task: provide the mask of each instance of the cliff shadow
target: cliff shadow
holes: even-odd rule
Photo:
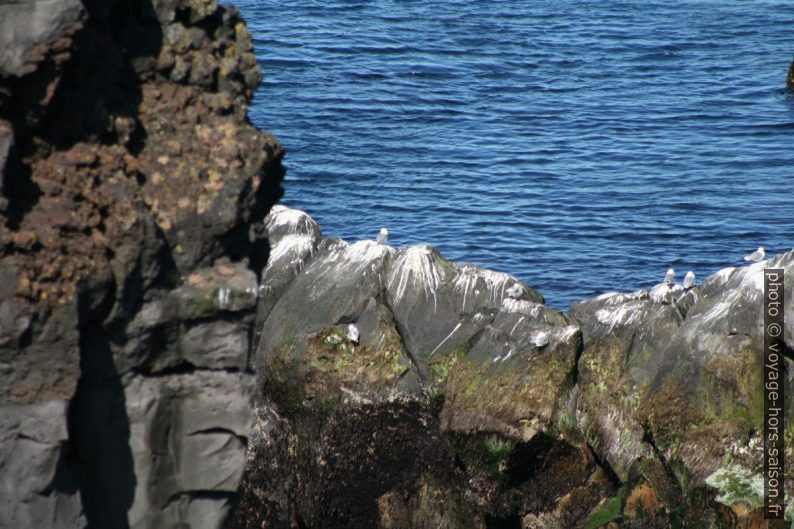
[[[130,428],[127,414],[124,390],[114,364],[108,340],[101,332],[81,340],[81,376],[76,394],[70,406],[69,429],[72,468],[78,478],[80,494],[89,529],[129,528],[127,514],[134,500],[136,481],[133,458],[130,445]]]
[[[163,43],[162,31],[151,0],[115,1],[83,0],[88,15],[83,28],[73,36],[73,54],[39,125],[32,133],[54,150],[67,150],[79,142],[120,145],[133,155],[138,154],[146,143],[146,133],[139,118],[139,106],[142,100],[142,84],[148,82]],[[128,513],[134,502],[137,481],[130,438],[131,434],[124,387],[114,360],[111,344],[118,340],[122,329],[105,321],[117,302],[142,303],[143,292],[137,289],[132,296],[139,299],[115,300],[113,282],[86,287],[78,297],[80,340],[80,378],[69,412],[70,466],[77,480],[88,527],[92,529],[129,529]],[[32,149],[33,140],[29,139],[26,148]]]
[[[56,149],[66,150],[80,141],[97,141],[108,144],[122,144],[133,154],[138,154],[145,143],[146,133],[138,117],[138,109],[142,99],[141,84],[151,76],[163,43],[163,34],[151,0],[140,0],[128,2],[93,0],[82,0],[88,16],[83,28],[73,38],[73,56],[65,68],[57,89],[36,133]]]

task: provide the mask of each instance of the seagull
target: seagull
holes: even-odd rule
[[[387,241],[388,237],[388,230],[384,227],[382,227],[379,232],[376,238],[376,242],[380,244],[384,244]]]
[[[348,325],[348,332],[347,336],[348,340],[358,345],[360,338],[360,333],[358,329],[355,324],[352,323]]]
[[[672,286],[674,284],[676,275],[674,270],[673,268],[669,268],[665,276],[665,282],[668,286]]]
[[[549,342],[549,338],[546,332],[540,332],[533,336],[531,340],[532,343],[536,348],[541,349],[546,346]]]
[[[765,250],[763,246],[759,246],[757,250],[754,252],[743,257],[745,261],[752,262],[756,263],[762,261],[765,257]]]
[[[685,276],[683,283],[683,287],[686,291],[687,290],[691,289],[695,284],[695,276],[694,272],[690,270]]]
[[[518,283],[514,283],[512,286],[505,291],[508,297],[514,299],[519,299],[523,293],[523,289],[521,287]]]

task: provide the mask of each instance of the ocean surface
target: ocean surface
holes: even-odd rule
[[[785,93],[785,74],[794,50],[794,2],[753,0],[651,1],[645,0],[419,1],[307,1],[237,0],[251,31],[264,78],[249,113],[254,124],[275,134],[287,148],[284,204],[305,210],[316,219],[325,234],[355,240],[373,237],[385,225],[395,246],[427,242],[439,248],[447,258],[508,272],[541,291],[550,306],[565,310],[572,301],[612,290],[628,291],[661,282],[668,267],[675,267],[680,281],[691,268],[701,279],[723,267],[741,263],[741,257],[763,244],[771,254],[794,248],[794,97]]]

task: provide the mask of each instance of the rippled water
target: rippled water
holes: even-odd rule
[[[244,0],[237,2],[254,35],[257,54],[265,76],[249,114],[256,125],[275,133],[288,149],[285,204],[309,211],[327,234],[351,239],[374,238],[381,226],[388,226],[395,246],[429,241],[450,258],[512,273],[541,291],[551,306],[565,309],[571,301],[614,289],[627,290],[659,283],[669,265],[704,277],[761,245],[776,253],[794,247],[794,98],[784,93],[785,72],[794,51],[794,3],[789,1],[717,0],[663,2],[624,0],[447,1],[295,2]]]

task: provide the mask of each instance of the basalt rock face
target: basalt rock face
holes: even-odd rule
[[[0,2],[0,326],[0,526],[7,527],[221,527],[242,473],[247,437],[255,417],[249,403],[254,389],[249,353],[260,272],[268,255],[263,219],[280,194],[282,148],[274,138],[255,129],[247,120],[247,106],[260,79],[248,31],[235,10],[210,0],[64,1]]]
[[[507,275],[449,262],[431,246],[395,248],[372,241],[347,242],[323,236],[317,224],[304,213],[277,205],[265,220],[273,251],[263,275],[258,311],[256,424],[251,436],[238,506],[229,527],[538,528],[580,528],[765,527],[760,508],[761,437],[761,301],[764,266],[794,272],[794,251],[751,266],[720,271],[692,289],[659,285],[648,291],[607,294],[572,305],[567,315],[545,307],[539,293]],[[791,476],[794,440],[790,420],[786,435],[787,471]],[[794,303],[788,303],[785,337],[790,355]],[[789,356],[785,383],[791,405],[792,362]],[[790,283],[784,297],[792,300]]]

